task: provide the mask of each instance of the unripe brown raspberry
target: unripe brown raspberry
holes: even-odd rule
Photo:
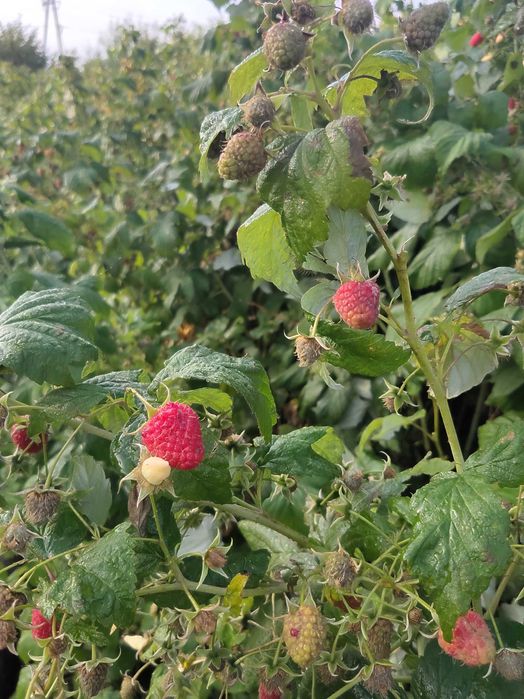
[[[316,672],[319,679],[321,683],[325,686],[329,686],[336,681],[336,675],[333,675],[330,670],[328,664],[323,664],[316,667]]]
[[[340,13],[340,17],[344,26],[350,33],[358,35],[363,33],[371,27],[374,17],[374,13],[373,6],[369,0],[343,0],[342,8]]]
[[[303,0],[293,0],[291,7],[291,17],[298,25],[303,26],[313,21],[316,17],[316,9],[310,4]]]
[[[4,650],[10,646],[12,647],[16,643],[17,637],[17,633],[15,624],[11,621],[0,620],[0,650]]]
[[[108,668],[107,664],[103,663],[91,664],[93,663],[82,663],[77,670],[80,687],[83,693],[88,698],[93,697],[99,694],[105,684]]]
[[[388,658],[391,653],[391,641],[393,633],[393,626],[390,620],[384,619],[379,619],[368,632],[368,645],[372,655],[375,660],[383,660]]]
[[[416,625],[420,624],[422,622],[423,618],[423,614],[421,610],[417,607],[411,609],[408,613],[408,619],[411,624]]]
[[[385,699],[388,695],[393,686],[393,677],[391,668],[386,666],[377,664],[374,667],[370,676],[363,684],[366,690],[374,696],[378,696]]]
[[[341,549],[328,556],[324,564],[323,573],[324,577],[329,585],[335,588],[342,589],[346,589],[350,587],[357,573],[357,566],[354,560],[344,551]]]
[[[275,109],[273,103],[270,98],[267,97],[263,91],[258,90],[256,95],[244,104],[242,106],[245,118],[248,123],[257,128],[260,128],[269,126],[275,117]]]
[[[515,281],[508,284],[507,289],[508,293],[506,297],[505,304],[506,305],[522,307],[524,306],[524,282],[520,281]]]
[[[232,136],[220,156],[218,163],[218,171],[221,178],[228,180],[245,180],[259,173],[263,168],[266,163],[267,157],[262,138],[258,134],[250,132],[241,132]]]
[[[495,659],[494,664],[495,671],[504,678],[509,681],[519,681],[524,679],[524,653],[513,651],[505,648],[498,652]]]
[[[343,479],[345,484],[351,492],[355,493],[359,491],[361,487],[364,480],[364,474],[362,470],[358,468],[355,468],[344,474]]]
[[[300,63],[304,57],[306,52],[306,37],[300,28],[295,24],[288,22],[281,22],[274,25],[269,29],[264,38],[264,52],[271,66],[283,70],[289,70],[296,67]]]
[[[306,368],[312,365],[320,356],[323,353],[324,349],[314,337],[298,336],[295,341],[295,353],[300,367]]]
[[[283,638],[289,654],[293,661],[302,667],[307,667],[317,659],[324,648],[327,633],[325,621],[318,609],[312,605],[302,605],[294,612],[290,613],[285,617],[283,631]]]
[[[53,638],[48,645],[49,651],[52,657],[59,658],[67,649],[69,644],[67,639],[63,636],[58,636],[60,637]]]
[[[205,561],[209,568],[216,569],[223,569],[227,562],[227,559],[220,549],[214,548],[210,548],[207,552],[205,556]]]
[[[435,2],[418,8],[409,15],[401,24],[401,28],[403,32],[405,41],[408,49],[414,52],[419,52],[431,48],[436,42],[449,17],[449,8],[446,2]]]
[[[25,551],[26,547],[31,539],[32,535],[24,524],[20,522],[12,522],[5,530],[2,540],[2,544],[6,549],[14,551],[22,555]]]
[[[208,635],[213,633],[215,630],[217,621],[215,613],[213,611],[206,609],[201,609],[193,619],[193,627],[196,633],[204,633]]]
[[[44,524],[51,520],[57,511],[60,503],[60,496],[57,492],[49,490],[35,489],[26,494],[24,502],[25,512],[27,521],[35,525]]]
[[[27,600],[26,596],[22,593],[13,591],[6,585],[0,585],[0,616],[14,606],[19,606],[25,604]]]

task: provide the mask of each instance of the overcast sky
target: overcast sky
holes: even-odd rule
[[[57,0],[58,9],[65,51],[78,53],[82,55],[93,53],[101,37],[106,37],[110,28],[115,25],[126,21],[141,24],[161,24],[171,18],[183,15],[190,24],[198,24],[209,25],[220,16],[211,0]],[[0,0],[0,22],[8,22],[20,18],[25,25],[37,28],[41,39],[43,35],[44,11],[42,0]],[[49,47],[51,51],[57,51],[54,23],[50,23],[49,38]]]

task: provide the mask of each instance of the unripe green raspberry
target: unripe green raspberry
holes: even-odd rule
[[[358,35],[363,33],[369,29],[373,23],[374,15],[373,6],[369,0],[344,0],[340,15],[343,25],[350,33]]]
[[[336,552],[330,554],[327,558],[324,565],[323,572],[324,577],[329,585],[338,589],[345,589],[349,588],[357,572],[357,566],[352,558],[344,551],[341,549]]]
[[[242,106],[245,118],[248,123],[257,128],[260,128],[269,126],[275,117],[275,109],[272,101],[261,91],[257,91],[257,94]]]
[[[288,22],[281,22],[272,26],[265,35],[264,42],[264,52],[271,66],[283,70],[289,70],[296,67],[305,56],[306,48],[306,37],[300,28],[295,24]]]
[[[141,695],[140,686],[138,682],[128,675],[125,675],[122,680],[120,691],[120,695],[121,699],[137,699]]]
[[[283,631],[283,638],[289,654],[293,661],[303,668],[307,667],[317,659],[324,648],[326,637],[326,623],[318,609],[312,605],[302,605],[294,612],[290,613],[285,617]]]
[[[437,2],[420,7],[409,15],[401,24],[401,28],[403,32],[405,41],[408,49],[414,52],[419,52],[432,47],[436,42],[449,17],[449,8],[446,2]]]
[[[313,21],[316,17],[316,9],[304,0],[293,0],[291,8],[291,18],[301,26],[303,26]]]
[[[229,140],[218,161],[218,171],[221,178],[228,180],[245,180],[259,173],[264,166],[267,158],[262,139],[258,134],[250,132],[241,132],[236,134]]]

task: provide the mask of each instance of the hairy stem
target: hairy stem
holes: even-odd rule
[[[229,504],[216,504],[212,502],[204,501],[200,503],[203,506],[208,506],[231,515],[237,518],[245,519],[265,526],[291,539],[304,548],[311,548],[309,538],[297,532],[286,525],[271,518],[264,513],[253,508],[249,508],[243,505]]]
[[[220,587],[206,584],[199,584],[190,580],[184,579],[184,587],[181,582],[171,583],[161,583],[156,585],[146,586],[137,590],[136,594],[141,597],[166,592],[188,590],[205,594],[220,596],[224,596],[227,592],[227,588]],[[273,584],[275,585],[262,586],[254,588],[246,588],[242,591],[241,596],[246,597],[265,596],[271,594],[284,592],[288,587],[285,583]]]
[[[418,335],[418,330],[414,312],[412,295],[407,267],[407,257],[404,251],[397,253],[380,222],[372,206],[368,204],[366,217],[383,246],[392,260],[397,276],[405,313],[405,332],[403,336],[411,348],[425,376],[441,415],[448,439],[457,472],[462,472],[464,460],[460,444],[448,402],[444,385],[433,366]]]

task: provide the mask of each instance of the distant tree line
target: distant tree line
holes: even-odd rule
[[[46,57],[42,47],[38,39],[36,30],[25,27],[19,20],[15,22],[6,24],[0,24],[0,62],[5,61],[17,66],[26,66],[32,70],[37,70],[46,66]]]

